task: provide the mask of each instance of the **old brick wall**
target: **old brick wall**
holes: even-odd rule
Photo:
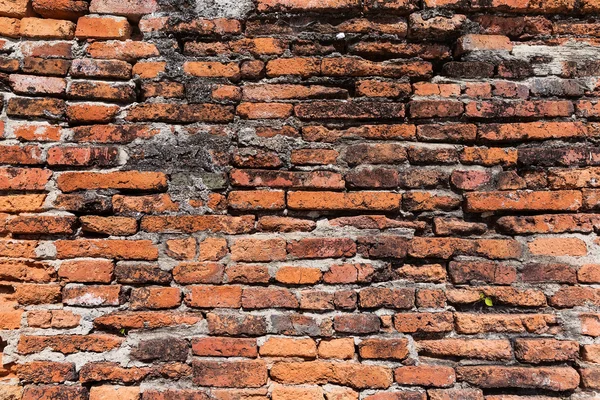
[[[600,33],[600,0],[0,0],[0,89],[2,93],[0,173],[0,400],[515,400],[600,399],[600,217]]]

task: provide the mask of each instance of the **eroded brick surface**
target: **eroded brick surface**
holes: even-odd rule
[[[600,44],[599,1],[593,0],[0,0],[0,261],[0,400],[588,400],[600,398],[600,141]]]

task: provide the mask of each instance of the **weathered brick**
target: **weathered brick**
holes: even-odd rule
[[[93,42],[87,49],[88,54],[92,57],[98,59],[114,59],[132,62],[142,58],[147,58],[159,56],[159,52],[155,44],[138,41],[106,41],[104,42]]]
[[[222,387],[260,387],[267,383],[267,367],[264,361],[203,361],[199,360],[193,362],[193,379],[194,383],[205,386]]]
[[[353,240],[346,238],[306,238],[304,239],[294,240],[287,243],[287,251],[290,256],[296,258],[327,258],[350,257],[356,254],[356,245]]]
[[[154,260],[158,258],[158,249],[148,240],[131,240],[109,239],[105,240],[99,239],[80,239],[76,240],[60,240],[55,242],[57,258],[100,257],[123,259]]]
[[[88,13],[88,2],[77,0],[33,0],[32,3],[33,10],[45,18],[58,19],[63,19],[76,21],[80,17]]]
[[[90,16],[85,16],[78,19],[75,35],[78,39],[95,39],[106,40],[113,39],[124,40],[130,37],[132,29],[126,18],[118,17]]]
[[[134,289],[131,293],[130,299],[131,309],[135,310],[144,309],[165,309],[178,307],[181,303],[181,292],[179,288],[171,287],[145,287]]]
[[[416,385],[430,387],[447,387],[452,385],[455,381],[455,374],[454,369],[450,367],[438,366],[421,365],[419,366],[408,366],[395,369],[394,374],[396,382],[402,385]]]
[[[391,382],[391,373],[388,368],[372,365],[364,365],[352,363],[331,363],[319,361],[301,363],[287,362],[276,363],[270,370],[271,378],[280,383],[295,384],[301,384],[310,383],[323,384],[330,383],[348,386],[358,389],[369,388],[377,388],[384,389],[390,386]]]
[[[69,21],[48,19],[32,18],[22,18],[20,25],[20,36],[27,38],[40,39],[73,39],[75,32],[75,24]]]
[[[90,4],[90,13],[119,15],[134,19],[138,19],[143,15],[152,13],[158,10],[158,3],[154,0],[146,0],[142,1],[138,0],[128,0],[124,1],[116,0],[93,0]]]
[[[315,4],[301,0],[287,0],[283,1],[269,0],[259,0],[258,5],[258,10],[261,12],[286,11],[341,11],[359,7],[360,3],[358,0],[327,0],[319,4]]]
[[[202,356],[227,357],[242,357],[255,358],[258,354],[258,347],[255,339],[218,337],[207,337],[205,338],[197,338],[192,340],[192,352],[196,355]]]
[[[500,366],[466,366],[457,368],[457,376],[458,380],[467,382],[485,388],[498,388],[509,387],[541,389],[553,391],[562,391],[575,389],[579,384],[580,378],[576,371],[570,367],[543,367],[535,368]]]
[[[351,192],[347,193],[329,192],[304,192],[288,192],[287,199],[288,207],[301,210],[398,210],[400,206],[401,195],[389,192]]]
[[[435,357],[449,357],[470,358],[490,360],[508,360],[512,358],[512,351],[510,342],[506,340],[464,339],[442,339],[440,340],[426,340],[417,342],[417,347],[420,354]]]

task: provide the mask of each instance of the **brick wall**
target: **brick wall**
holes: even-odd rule
[[[600,159],[600,24],[597,0],[0,0],[0,85],[3,100],[0,121],[0,400],[588,400],[600,398]]]

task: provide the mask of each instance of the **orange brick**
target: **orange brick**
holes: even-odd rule
[[[78,39],[94,39],[107,40],[111,39],[124,40],[129,39],[132,31],[132,28],[126,18],[121,17],[103,16],[85,16],[78,19],[75,35]]]

